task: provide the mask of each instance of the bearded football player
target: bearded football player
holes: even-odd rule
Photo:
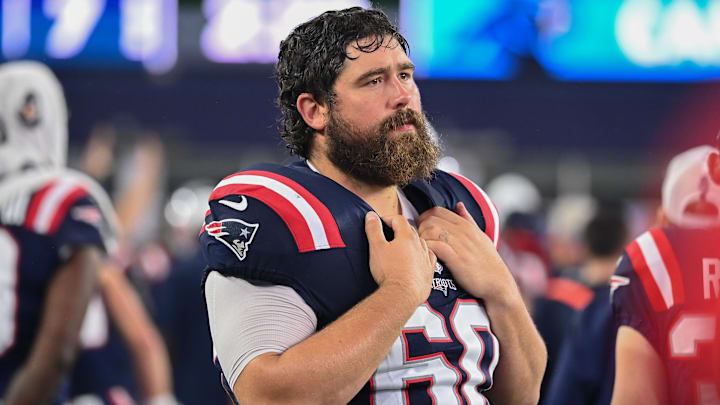
[[[514,280],[495,249],[498,237],[497,211],[482,189],[464,177],[435,169],[440,151],[424,116],[407,42],[381,11],[352,8],[323,14],[295,28],[281,44],[277,72],[282,119],[280,131],[290,150],[302,160],[287,166],[261,164],[226,177],[213,190],[201,239],[208,266],[204,289],[214,347],[227,389],[237,403],[470,404],[536,404],[546,357],[545,348],[525,308]]]

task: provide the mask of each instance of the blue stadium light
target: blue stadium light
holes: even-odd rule
[[[439,0],[427,0],[423,1],[401,0],[399,9],[400,29],[411,44],[411,57],[417,68],[416,73],[419,77],[440,78],[467,78],[500,80],[511,78],[515,72],[517,63],[515,58],[498,35],[498,27],[506,27],[515,25],[517,35],[523,35],[526,31],[520,26],[521,22],[513,18],[512,2],[500,0],[467,1],[451,2]]]
[[[720,77],[720,0],[514,0],[510,1],[486,0],[452,2],[437,0],[416,1],[402,0],[400,4],[400,26],[412,45],[412,57],[418,67],[418,74],[423,77],[438,78],[511,79],[518,69],[518,57],[534,57],[555,78],[563,80],[633,80],[650,81],[710,79]]]
[[[24,0],[2,0],[0,4],[0,13],[1,17],[0,22],[2,29],[0,33],[1,38],[0,45],[3,57],[9,59],[19,58],[26,53],[29,47],[31,35],[30,30],[31,2]]]
[[[74,57],[84,49],[106,6],[105,0],[46,0],[43,4],[43,10],[45,15],[54,21],[47,35],[46,52],[51,57],[59,59],[66,59]]]
[[[169,71],[175,64],[177,60],[177,0],[125,0],[120,3],[121,18],[120,37],[120,49],[124,56],[130,60],[141,61],[146,69],[154,73],[163,73]]]
[[[550,14],[564,14],[570,16],[565,32],[549,30],[540,32],[536,57],[540,63],[556,78],[568,80],[627,80],[650,81],[676,81],[720,78],[720,0],[695,1],[689,0],[662,1],[658,0],[579,0],[569,1],[548,0],[546,10]]]
[[[681,81],[720,79],[720,0],[481,0],[465,1],[427,0],[400,0],[398,12],[400,28],[411,44],[411,55],[419,78],[509,80],[517,77],[524,61],[533,58],[553,77],[559,80],[610,81]],[[0,61],[25,58],[38,59],[54,67],[142,69],[158,74],[171,70],[178,60],[201,64],[228,63],[275,63],[280,41],[297,25],[326,10],[356,6],[370,7],[370,0],[204,0],[200,8],[183,15],[189,26],[183,29],[191,39],[178,50],[178,0],[0,0]],[[197,17],[204,18],[204,25],[195,24]]]
[[[172,69],[177,59],[177,0],[0,0],[0,61],[25,58],[42,60],[52,66],[77,68],[96,67],[144,68],[154,73],[162,73]]]

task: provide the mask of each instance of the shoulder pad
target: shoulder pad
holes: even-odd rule
[[[277,173],[271,165],[264,165],[262,170],[258,169],[245,170],[227,177],[216,186],[209,199],[209,208],[201,237],[214,239],[229,248],[240,261],[245,259],[249,247],[253,242],[260,227],[269,227],[280,219],[289,233],[296,251],[300,253],[333,248],[345,247],[337,224],[326,205],[299,183],[288,176]],[[272,229],[277,250],[283,245],[282,230]],[[266,246],[264,250],[272,250]]]
[[[683,278],[673,249],[662,229],[656,228],[645,232],[628,245],[625,251],[628,260],[621,261],[616,272],[616,276],[629,278],[633,272],[641,282],[645,292],[655,311],[664,311],[675,305],[683,303],[685,299],[684,294]],[[622,281],[616,277],[617,282]]]
[[[9,222],[14,222],[37,234],[53,236],[67,223],[77,221],[86,223],[96,228],[100,232],[107,251],[112,252],[115,248],[116,242],[117,220],[111,203],[105,192],[94,180],[83,174],[74,170],[62,169],[60,170],[39,170],[13,177],[2,186],[4,198],[0,202],[0,206],[5,208],[3,215],[11,218]]]

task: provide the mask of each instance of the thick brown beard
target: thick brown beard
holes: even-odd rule
[[[352,177],[367,184],[380,186],[405,185],[414,180],[429,178],[439,159],[440,149],[428,132],[424,116],[412,109],[403,109],[396,112],[371,130],[361,131],[354,128],[335,111],[331,111],[327,128],[328,144],[328,159],[342,171]],[[406,124],[411,123],[415,128],[415,132],[407,132],[391,134],[393,130]]]

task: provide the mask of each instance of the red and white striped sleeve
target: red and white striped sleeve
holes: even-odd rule
[[[80,199],[88,195],[88,190],[83,184],[75,179],[68,177],[61,177],[52,180],[40,188],[32,197],[29,203],[24,223],[24,227],[39,234],[47,235],[51,235],[55,234],[66,217],[72,205]]]
[[[661,229],[657,228],[646,232],[640,236],[627,247],[626,252],[650,302],[654,310],[660,312],[685,302],[683,280],[676,256],[665,234]]]

